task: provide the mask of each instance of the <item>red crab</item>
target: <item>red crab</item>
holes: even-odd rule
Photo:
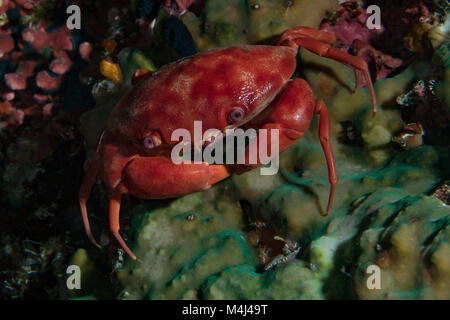
[[[179,141],[171,141],[171,134],[175,129],[186,128],[193,137],[194,120],[201,120],[203,130],[233,127],[279,130],[279,147],[280,153],[300,139],[309,126],[314,113],[320,116],[319,135],[329,171],[330,191],[327,212],[331,209],[337,177],[333,153],[329,140],[329,117],[327,108],[322,100],[315,100],[312,90],[306,81],[300,78],[290,79],[296,67],[296,57],[299,45],[316,54],[339,61],[355,70],[357,87],[362,74],[368,86],[374,111],[376,111],[376,100],[367,65],[363,60],[335,48],[331,44],[336,40],[331,33],[305,27],[297,27],[284,32],[278,40],[276,46],[251,45],[239,47],[232,47],[200,53],[175,62],[144,78],[130,89],[114,108],[97,146],[96,158],[90,162],[79,193],[79,198],[84,225],[89,239],[98,246],[90,230],[86,206],[92,186],[99,174],[110,191],[109,215],[111,232],[131,258],[137,259],[119,234],[119,215],[121,199],[124,194],[130,194],[136,197],[151,199],[176,197],[203,190],[224,179],[234,172],[248,170],[258,165],[210,165],[205,162],[174,164],[170,156],[172,147]],[[248,148],[258,147],[251,143]]]

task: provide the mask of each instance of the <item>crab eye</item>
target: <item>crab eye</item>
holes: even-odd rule
[[[245,111],[241,108],[240,107],[236,107],[232,109],[232,110],[229,114],[229,121],[233,123],[237,123],[242,121],[243,120],[245,115]]]
[[[152,133],[144,138],[143,140],[143,144],[146,149],[152,149],[155,147],[156,147],[162,143],[159,133],[155,132]]]
[[[151,149],[155,147],[155,144],[152,137],[150,136],[148,136],[144,138],[143,143],[144,147],[147,149]]]

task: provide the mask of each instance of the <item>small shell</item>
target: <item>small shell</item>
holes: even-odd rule
[[[404,126],[402,132],[398,135],[392,138],[392,141],[400,144],[401,147],[406,150],[410,149],[415,148],[423,144],[423,140],[422,138],[424,134],[423,128],[420,123],[412,123]]]
[[[448,180],[442,183],[431,192],[430,196],[431,196],[440,200],[446,205],[449,205],[450,203],[450,181]]]
[[[120,67],[119,64],[113,63],[104,59],[100,62],[100,71],[102,75],[108,78],[114,82],[116,84],[120,84],[122,81],[122,72]]]

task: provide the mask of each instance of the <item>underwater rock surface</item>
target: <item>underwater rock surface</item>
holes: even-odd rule
[[[440,200],[426,195],[438,181],[438,172],[434,168],[440,161],[439,152],[432,147],[424,146],[398,155],[384,168],[371,168],[361,164],[350,163],[352,159],[338,162],[340,180],[336,194],[336,203],[329,217],[322,217],[317,206],[317,197],[325,200],[328,190],[325,165],[305,165],[302,178],[294,177],[289,173],[284,173],[292,183],[284,181],[280,176],[266,177],[250,172],[233,178],[204,192],[185,196],[159,208],[151,208],[153,203],[144,201],[135,209],[132,224],[137,236],[133,249],[143,262],[128,262],[120,277],[125,287],[122,298],[129,299],[143,298],[162,299],[324,299],[328,298],[393,299],[447,299],[449,292],[448,218],[450,211]],[[302,248],[296,258],[262,273],[258,256],[263,251],[253,245],[252,235],[243,227],[248,215],[240,204],[244,200],[249,201],[255,209],[259,220],[275,227],[276,234],[297,241]],[[365,272],[369,265],[378,265],[382,271],[382,290],[368,290],[366,284],[369,274]],[[298,152],[321,154],[318,146],[302,140],[298,144]],[[303,161],[295,158],[296,150],[282,155],[282,162]],[[252,189],[255,185],[266,186],[266,189]]]
[[[340,2],[336,0],[326,0],[322,1],[312,0],[298,0],[294,1],[278,0],[252,0],[248,1],[234,0],[227,1],[215,0],[208,0],[200,18],[189,11],[181,17],[183,21],[191,32],[198,49],[202,51],[220,47],[258,43],[264,41],[268,43],[284,31],[288,29],[299,25],[317,28],[327,12],[337,8]]]

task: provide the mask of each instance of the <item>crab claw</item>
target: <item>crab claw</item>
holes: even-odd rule
[[[91,232],[86,207],[86,203],[96,176],[101,173],[104,181],[110,191],[109,218],[110,230],[121,246],[133,260],[138,259],[123,239],[119,232],[120,228],[119,215],[122,196],[127,193],[140,198],[160,199],[176,197],[209,188],[213,184],[227,177],[231,174],[225,165],[210,165],[204,162],[198,163],[187,163],[175,164],[169,156],[142,156],[136,153],[123,142],[112,142],[111,138],[107,138],[101,147],[102,165],[99,160],[89,166],[80,191],[80,205],[85,228],[89,238],[95,245],[99,247]]]
[[[309,128],[312,117],[315,113],[320,116],[319,123],[319,137],[326,160],[329,174],[330,190],[327,209],[324,215],[327,215],[331,209],[334,197],[337,180],[337,175],[334,157],[330,141],[330,122],[327,108],[325,104],[322,100],[314,100],[313,93],[311,89],[305,80],[298,78],[290,81],[274,100],[267,109],[247,124],[246,127],[263,129],[267,129],[267,136],[270,136],[272,130],[278,130],[279,142],[279,152],[283,151],[289,147],[303,136],[304,132]],[[258,166],[262,163],[260,156],[258,141],[266,138],[261,135],[259,129],[257,139],[251,140],[245,151],[245,160],[241,161],[242,165],[238,168],[238,172],[246,171]],[[258,160],[256,164],[250,164],[250,154],[258,154]],[[267,150],[272,150],[271,145],[272,141],[268,138],[267,143]],[[274,157],[273,153],[268,155],[269,158]]]

